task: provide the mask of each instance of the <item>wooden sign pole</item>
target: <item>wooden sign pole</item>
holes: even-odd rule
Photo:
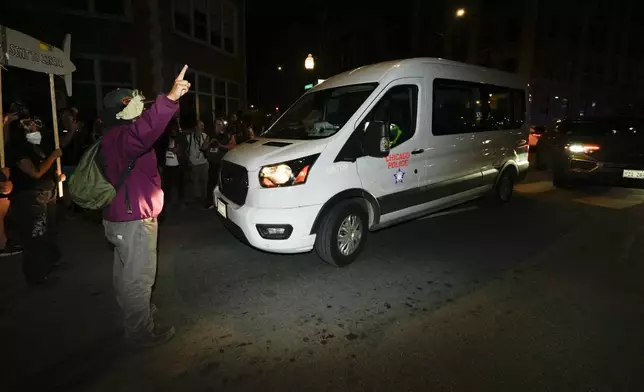
[[[52,116],[54,137],[55,149],[59,149],[60,147],[58,127],[57,108],[56,104],[54,74],[49,74],[50,93],[52,110]],[[62,174],[61,160],[59,156],[56,161],[57,171],[58,174]],[[63,184],[60,180],[58,183],[58,191],[59,197],[63,197]]]

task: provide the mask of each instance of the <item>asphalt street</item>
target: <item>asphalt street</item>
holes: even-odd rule
[[[0,260],[0,343],[3,348],[1,380],[6,380],[9,390],[174,391],[639,391],[644,377],[644,261],[644,190],[591,188],[574,191],[555,190],[545,175],[537,173],[518,186],[512,203],[498,207],[481,200],[449,213],[420,219],[370,234],[364,254],[356,263],[341,270],[322,263],[314,253],[288,256],[263,253],[240,243],[224,229],[213,211],[189,209],[172,213],[161,228],[159,269],[154,301],[159,308],[160,321],[174,324],[178,334],[169,344],[135,354],[120,346],[119,311],[111,292],[111,254],[102,236],[102,226],[78,220],[66,222],[60,235],[68,264],[56,286],[35,291],[23,285],[19,257]]]

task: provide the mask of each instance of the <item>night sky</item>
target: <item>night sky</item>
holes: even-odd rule
[[[256,0],[248,0],[247,5],[247,33],[248,103],[268,108],[290,105],[296,97],[304,92],[303,86],[320,78],[326,78],[360,65],[397,58],[404,56],[409,34],[408,27],[410,12],[409,1],[402,7],[379,7],[371,1],[361,0],[344,1],[332,0],[328,1],[308,0],[294,2],[282,1],[271,2]],[[361,46],[365,54],[343,62],[341,58],[343,53],[353,57],[357,51],[349,45],[349,37]],[[316,68],[313,72],[304,70],[304,60],[310,52],[316,59]],[[381,39],[385,32],[388,36],[386,40]],[[281,72],[277,70],[278,65],[284,67]]]

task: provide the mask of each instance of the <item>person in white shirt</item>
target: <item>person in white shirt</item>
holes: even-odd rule
[[[170,133],[169,138],[168,146],[165,153],[165,166],[163,170],[163,188],[166,200],[166,205],[170,206],[170,202],[173,198],[172,195],[176,189],[177,195],[177,202],[180,206],[184,206],[184,168],[181,167],[180,160],[182,152],[178,139],[178,129],[173,127]]]
[[[205,146],[207,145],[208,137],[204,132],[204,124],[202,121],[198,121],[194,131],[190,133],[186,136],[187,147],[186,149],[191,169],[191,178],[193,186],[193,195],[196,201],[203,201],[206,196],[208,181],[208,172],[209,164],[205,154]]]

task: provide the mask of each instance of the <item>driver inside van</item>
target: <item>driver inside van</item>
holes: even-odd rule
[[[392,148],[396,146],[397,145],[401,135],[403,134],[403,130],[396,124],[391,122],[390,127],[390,148]]]

